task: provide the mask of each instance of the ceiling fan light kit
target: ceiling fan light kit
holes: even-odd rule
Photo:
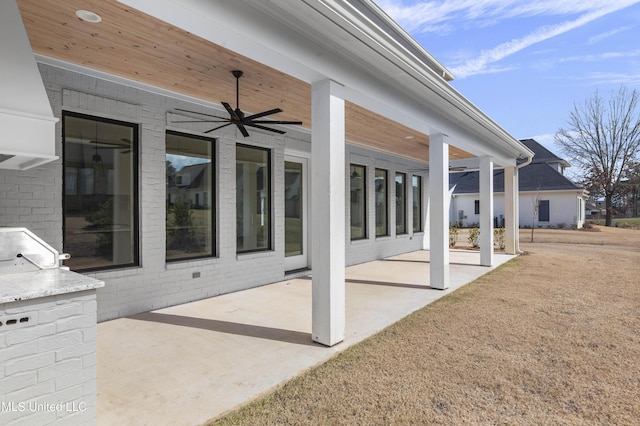
[[[237,127],[244,137],[249,137],[246,127],[251,127],[279,134],[283,134],[287,132],[274,128],[265,126],[265,124],[272,125],[278,124],[289,125],[302,125],[302,121],[290,121],[266,120],[260,119],[273,114],[282,112],[282,109],[276,108],[247,116],[239,107],[239,79],[245,74],[240,70],[230,71],[236,80],[236,107],[234,110],[229,103],[223,101],[221,104],[229,114],[229,118],[221,117],[214,115],[199,112],[176,108],[177,111],[190,113],[212,118],[214,119],[204,119],[175,121],[172,123],[192,123],[196,122],[207,123],[225,123],[204,132],[209,133],[233,124]]]

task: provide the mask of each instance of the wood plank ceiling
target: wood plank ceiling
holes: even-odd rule
[[[219,46],[113,0],[17,0],[34,52],[39,54],[216,103],[226,101],[235,107],[235,82],[230,70],[239,69],[245,72],[240,85],[240,105],[245,112],[253,113],[279,107],[284,111],[270,118],[280,120],[300,120],[305,128],[311,128],[311,85]],[[424,162],[428,161],[428,136],[351,103],[346,103],[346,138],[350,143]],[[95,24],[82,21],[74,14],[79,8],[100,14],[102,22]],[[450,159],[472,157],[469,153],[451,146]]]

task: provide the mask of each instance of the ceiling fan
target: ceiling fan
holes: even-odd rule
[[[182,109],[176,108],[176,111],[191,113],[213,118],[214,119],[203,119],[195,120],[175,121],[172,123],[188,123],[192,122],[213,123],[226,123],[206,131],[203,133],[209,133],[233,124],[235,124],[245,138],[249,136],[246,126],[281,134],[287,133],[284,131],[265,126],[262,124],[277,124],[302,125],[302,121],[289,121],[261,120],[261,118],[277,113],[282,112],[282,109],[278,108],[247,116],[244,113],[239,107],[239,80],[243,75],[243,71],[233,69],[232,73],[236,80],[236,107],[235,111],[227,102],[220,102],[229,114],[229,118]]]

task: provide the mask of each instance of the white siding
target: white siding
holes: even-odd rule
[[[533,226],[534,203],[536,198],[543,200],[549,200],[549,222],[539,222],[536,214],[535,221],[535,226],[548,227],[582,227],[584,223],[584,203],[580,201],[581,191],[549,191],[540,193],[528,192],[519,192],[519,217],[520,227],[529,227]],[[458,220],[459,210],[463,211],[462,227],[473,226],[479,224],[479,215],[474,214],[474,201],[479,199],[479,194],[458,194],[453,197],[450,213],[450,219],[452,223]],[[495,193],[494,198],[494,217],[504,216],[504,193]]]

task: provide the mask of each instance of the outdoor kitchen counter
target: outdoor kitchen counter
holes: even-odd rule
[[[69,270],[59,264],[69,255],[60,253],[25,227],[0,227],[0,361],[0,388],[2,392],[0,414],[0,424],[83,424],[96,424],[96,383],[97,289],[104,286],[104,282]]]
[[[60,268],[53,268],[39,270],[0,275],[0,304],[76,292],[100,288],[104,286],[104,282],[93,278]]]

